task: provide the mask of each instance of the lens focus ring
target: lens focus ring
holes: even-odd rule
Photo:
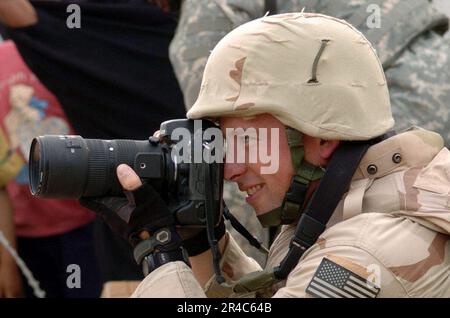
[[[103,141],[99,140],[92,139],[90,140],[86,140],[89,152],[88,161],[88,176],[87,183],[85,189],[84,195],[89,196],[98,196],[104,194],[107,187],[107,184],[109,172],[109,164],[108,166],[109,158],[108,149]]]

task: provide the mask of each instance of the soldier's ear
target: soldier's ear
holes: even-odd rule
[[[303,139],[305,155],[305,160],[314,165],[321,166],[326,166],[331,156],[340,144],[340,141],[336,140],[326,140],[304,134]]]
[[[337,148],[339,146],[340,142],[339,140],[325,140],[321,139],[320,142],[319,149],[319,153],[321,164],[327,164],[331,156]]]

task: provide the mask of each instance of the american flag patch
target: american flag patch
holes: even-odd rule
[[[306,290],[307,293],[313,296],[321,298],[374,298],[378,295],[380,288],[367,280],[347,269],[324,257],[315,273]]]

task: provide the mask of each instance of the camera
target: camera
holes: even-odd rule
[[[48,135],[36,137],[31,144],[29,163],[29,179],[31,193],[35,196],[45,198],[72,198],[122,195],[123,191],[116,175],[116,167],[121,164],[126,164],[133,168],[142,181],[150,183],[159,193],[175,216],[177,224],[186,226],[201,227],[206,225],[206,214],[209,209],[214,215],[214,224],[218,223],[221,217],[223,206],[222,200],[223,182],[223,161],[219,160],[212,162],[208,158],[223,158],[223,147],[210,147],[215,142],[220,141],[222,146],[224,140],[214,140],[222,138],[219,127],[211,121],[199,120],[178,119],[163,122],[160,127],[160,138],[151,137],[147,140],[113,140],[85,139],[80,136],[66,135]],[[216,133],[205,133],[212,128]],[[201,156],[194,156],[200,152]]]

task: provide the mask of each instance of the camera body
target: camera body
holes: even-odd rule
[[[221,217],[223,206],[222,198],[223,184],[223,161],[213,162],[205,160],[193,160],[193,154],[207,152],[212,141],[204,132],[211,128],[218,130],[217,125],[207,120],[176,119],[161,123],[159,138],[151,137],[145,141],[85,139],[79,136],[66,136],[49,135],[37,137],[32,141],[29,162],[29,179],[31,193],[35,196],[45,198],[69,198],[115,196],[124,195],[116,174],[116,167],[121,164],[126,164],[133,168],[142,181],[150,183],[158,192],[174,214],[177,224],[190,227],[204,227],[206,223],[206,211],[208,205],[214,212],[214,224],[218,223]],[[174,131],[181,131],[187,132],[182,139],[179,135],[174,135]],[[219,158],[223,149],[214,149],[214,155]],[[185,160],[181,160],[180,153]],[[184,147],[180,149],[181,142]]]

